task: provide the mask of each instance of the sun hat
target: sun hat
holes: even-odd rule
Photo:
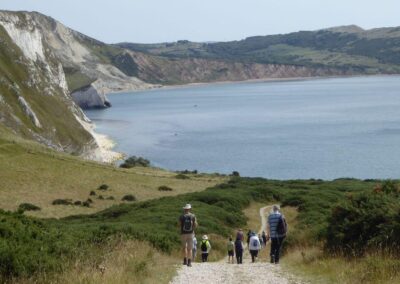
[[[188,210],[192,208],[191,205],[192,204],[186,204],[183,208],[184,210]]]
[[[203,235],[202,239],[204,240],[208,240],[208,236],[207,235]]]

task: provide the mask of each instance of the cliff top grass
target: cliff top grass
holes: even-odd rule
[[[30,203],[40,207],[41,211],[30,211],[25,213],[44,218],[54,217],[58,218],[76,214],[90,214],[114,205],[122,203],[121,198],[126,195],[131,194],[139,201],[191,192],[200,191],[225,181],[226,177],[211,175],[188,175],[189,179],[176,179],[176,173],[166,171],[161,169],[137,167],[130,169],[120,169],[115,166],[88,161],[73,156],[55,152],[47,149],[35,143],[18,138],[4,128],[0,128],[0,209],[15,211],[21,203]],[[55,199],[69,199],[73,202],[78,201],[85,201],[89,198],[93,200],[89,207],[70,205],[51,205]],[[173,189],[172,191],[158,191],[159,186],[167,186]],[[104,184],[109,185],[107,190],[97,189]],[[90,196],[90,191],[94,191],[96,195]],[[97,199],[101,194],[104,199]],[[114,200],[106,199],[112,196]]]

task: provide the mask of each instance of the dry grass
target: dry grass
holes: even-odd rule
[[[189,192],[201,191],[216,184],[224,182],[226,178],[214,175],[189,175],[190,179],[176,179],[174,173],[159,169],[147,168],[120,169],[113,166],[86,161],[78,158],[49,151],[36,144],[0,140],[0,208],[7,210],[16,210],[19,204],[26,202],[34,204],[43,209],[29,214],[43,218],[54,217],[59,218],[74,214],[89,214],[106,208],[112,205],[121,203],[122,195],[132,194],[140,201],[165,196],[176,195]],[[105,197],[113,196],[116,200],[99,200],[96,195],[90,197],[94,202],[90,208],[79,206],[50,205],[54,199],[68,199],[84,201],[89,197],[89,193],[93,190]],[[95,190],[102,184],[110,185],[110,189],[106,191]],[[171,187],[173,191],[159,191],[158,187],[164,185]]]
[[[126,240],[111,245],[103,251],[100,258],[96,259],[92,256],[92,261],[83,263],[77,262],[72,270],[68,271],[58,276],[54,279],[48,279],[52,283],[83,283],[87,284],[92,283],[117,283],[121,284],[128,283],[141,283],[145,284],[162,283],[168,283],[176,273],[176,265],[181,261],[175,256],[170,256],[159,252],[146,243],[132,240]]]

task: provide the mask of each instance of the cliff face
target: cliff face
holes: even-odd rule
[[[0,126],[9,128],[16,134],[39,142],[57,150],[82,155],[96,156],[98,145],[91,133],[84,128],[88,120],[81,110],[71,99],[62,65],[45,40],[43,31],[32,14],[22,13],[0,12]]]
[[[307,77],[341,75],[349,75],[354,74],[351,70],[347,70],[334,68],[323,68],[276,64],[270,64],[248,63],[206,59],[198,58],[168,58],[148,55],[143,53],[131,51],[130,55],[139,67],[137,75],[142,81],[164,84],[184,84],[202,82],[235,81],[254,79],[281,78]]]

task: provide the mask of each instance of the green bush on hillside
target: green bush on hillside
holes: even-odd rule
[[[20,212],[29,211],[38,211],[42,209],[40,207],[30,203],[21,203],[18,208],[19,213]]]
[[[132,156],[127,159],[119,166],[122,168],[130,168],[138,166],[147,167],[151,166],[150,165],[150,161],[141,157]]]
[[[134,195],[130,194],[123,196],[121,200],[124,201],[136,201],[136,197]]]
[[[362,256],[368,251],[383,251],[392,253],[397,255],[400,254],[400,201],[398,197],[398,186],[392,181],[387,181],[377,187],[372,191],[365,192],[355,195],[348,195],[347,200],[343,202],[339,205],[335,206],[329,219],[329,225],[327,229],[327,240],[326,247],[330,252],[343,254],[347,256]]]
[[[170,187],[163,185],[164,186],[159,186],[158,189],[160,191],[172,191],[174,190]]]

